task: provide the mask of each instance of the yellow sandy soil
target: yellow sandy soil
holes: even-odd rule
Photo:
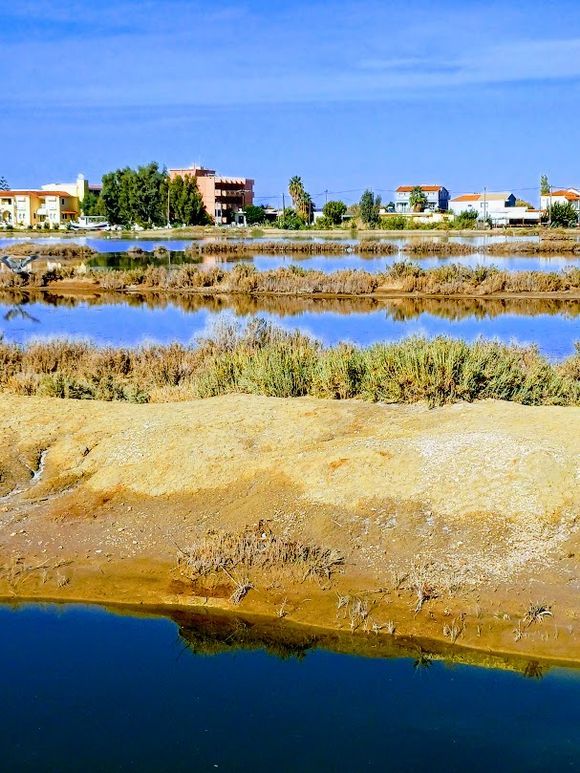
[[[579,542],[580,506],[580,408],[527,407],[494,401],[429,410],[422,406],[385,406],[354,401],[292,400],[236,395],[187,403],[143,405],[67,401],[1,395],[0,404],[0,528],[0,593],[6,597],[52,598],[154,605],[211,605],[232,609],[230,577],[188,578],[175,565],[179,551],[210,530],[237,532],[265,520],[274,533],[341,551],[345,567],[328,582],[301,581],[289,570],[250,574],[254,587],[239,609],[347,631],[351,624],[348,608],[337,609],[338,594],[368,602],[369,619],[358,627],[385,633],[393,621],[397,636],[422,636],[444,640],[458,631],[456,645],[553,659],[580,660]],[[421,576],[438,594],[417,612],[413,578]],[[541,622],[521,622],[531,601],[547,604],[554,615]],[[30,478],[44,451],[41,475]]]

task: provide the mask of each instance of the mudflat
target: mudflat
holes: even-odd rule
[[[1,395],[0,400],[0,594],[6,598],[61,599],[177,607],[212,606],[268,615],[295,622],[372,635],[436,638],[456,646],[580,663],[580,408],[532,407],[497,401],[457,404],[431,410],[422,405],[389,405],[304,398],[281,399],[237,394],[189,402],[139,405]],[[208,551],[230,548],[246,534],[251,544],[274,546],[278,560],[229,562],[211,572],[206,568]],[[328,551],[335,558],[323,568],[283,560],[298,545],[316,556]]]

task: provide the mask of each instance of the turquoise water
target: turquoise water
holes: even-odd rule
[[[23,343],[33,338],[46,337],[73,337],[86,338],[100,344],[134,345],[149,341],[165,343],[173,341],[188,342],[209,331],[216,322],[224,317],[244,323],[257,314],[287,329],[299,329],[329,344],[347,340],[363,346],[385,340],[395,341],[413,335],[435,336],[447,335],[472,341],[479,337],[496,338],[504,342],[535,343],[547,356],[559,358],[573,354],[575,341],[580,340],[580,316],[574,315],[572,306],[559,306],[561,313],[499,313],[495,316],[485,316],[485,306],[471,313],[462,303],[456,303],[456,313],[452,302],[445,302],[446,317],[430,311],[418,311],[411,316],[400,315],[397,303],[388,308],[373,307],[367,311],[352,311],[350,304],[310,304],[289,312],[258,309],[254,312],[238,311],[199,303],[191,310],[186,310],[176,302],[166,301],[153,305],[131,298],[131,304],[124,302],[95,304],[71,302],[70,306],[38,302],[24,303],[0,303],[0,332],[6,340]]]
[[[316,649],[286,650],[284,660],[270,653],[258,642],[241,650],[227,636],[209,657],[203,630],[183,631],[169,619],[122,617],[96,608],[29,606],[17,609],[0,607],[0,692],[3,712],[0,727],[1,766],[5,771],[253,771],[446,771],[576,771],[580,757],[580,678],[577,672],[555,669],[546,672],[532,665],[523,674],[422,660],[426,668],[407,657],[389,659],[349,656]],[[197,654],[185,644],[193,639]]]

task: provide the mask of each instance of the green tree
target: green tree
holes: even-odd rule
[[[166,182],[169,186],[169,195],[170,223],[189,226],[209,224],[211,222],[202,200],[195,178],[189,174],[184,177],[176,176],[173,180]]]
[[[91,191],[87,191],[80,205],[81,211],[84,215],[90,216],[94,215],[105,214],[99,211],[102,207],[102,203],[100,200],[100,196]]]
[[[543,174],[540,179],[540,193],[545,196],[550,194],[550,184],[547,175]]]
[[[411,207],[413,211],[420,212],[424,211],[427,204],[427,196],[423,190],[420,186],[416,186],[410,191],[409,202]]]
[[[165,224],[167,216],[167,189],[168,181],[165,169],[160,169],[156,161],[135,170],[128,167],[104,174],[101,196],[103,211],[109,222],[115,225],[130,226],[136,223],[144,227]]]
[[[532,209],[532,204],[529,202],[525,200],[518,198],[516,200],[515,206],[519,207],[523,206],[529,209]]]
[[[454,227],[461,229],[467,229],[472,228],[475,224],[478,218],[478,214],[476,210],[464,210],[457,215],[453,221]]]
[[[265,207],[263,206],[248,205],[244,208],[244,212],[246,217],[246,221],[248,225],[256,225],[265,223],[266,221]]]
[[[283,214],[277,219],[276,224],[278,228],[293,230],[298,230],[304,226],[304,221],[293,208],[286,208]]]
[[[360,217],[365,225],[374,228],[379,224],[380,220],[381,197],[377,195],[376,197],[371,190],[367,189],[362,194],[359,204]]]
[[[570,202],[563,203],[559,202],[555,202],[550,208],[547,216],[552,226],[557,227],[568,228],[576,226],[580,221],[579,213]]]
[[[323,208],[323,215],[330,224],[339,225],[342,223],[343,215],[346,214],[347,208],[345,203],[341,201],[328,201]]]
[[[161,170],[155,161],[147,165],[139,167],[134,174],[134,178],[131,189],[134,219],[140,226],[147,227],[165,224],[166,218],[167,174],[165,169]]]
[[[110,224],[115,225],[129,226],[135,222],[133,201],[134,195],[132,191],[134,184],[134,171],[127,167],[103,175],[101,197],[106,217]]]
[[[0,190],[5,191],[11,190],[9,185],[8,182],[4,176],[0,176]]]

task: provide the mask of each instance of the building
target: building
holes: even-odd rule
[[[194,165],[188,168],[174,169],[168,169],[170,180],[179,177],[194,177],[207,212],[214,220],[216,224],[227,224],[239,221],[239,214],[245,207],[253,204],[253,192],[254,180],[241,177],[229,177],[217,175],[215,171],[201,166]]]
[[[30,228],[43,225],[47,222],[50,227],[56,228],[78,218],[80,210],[78,198],[63,190],[18,190],[0,191],[0,222],[5,226]]]
[[[56,190],[63,191],[82,202],[86,194],[89,192],[99,195],[102,189],[102,184],[90,184],[83,174],[79,174],[74,182],[66,183],[51,183],[41,186],[41,190]]]
[[[434,211],[438,210],[443,211],[447,211],[450,196],[449,192],[445,187],[438,185],[400,185],[395,192],[395,212],[405,214],[413,212],[413,208],[410,203],[410,197],[411,193],[415,188],[420,187],[428,200],[423,211]]]
[[[568,189],[553,190],[548,194],[542,194],[540,198],[540,206],[542,210],[547,210],[552,205],[556,203],[564,204],[568,203],[572,205],[577,212],[580,213],[580,190],[575,188],[566,188]]]
[[[68,222],[77,220],[80,214],[82,201],[88,192],[100,194],[102,185],[91,185],[84,175],[79,174],[74,182],[49,183],[43,185],[38,189],[0,191],[0,226],[31,228],[48,225],[53,228],[66,226]]]
[[[512,192],[500,192],[486,191],[481,193],[464,194],[453,198],[449,203],[449,210],[455,215],[459,215],[464,212],[477,212],[478,220],[486,220],[490,219],[493,225],[528,224],[537,224],[540,220],[540,211],[532,209],[526,206],[516,206],[517,198]]]

